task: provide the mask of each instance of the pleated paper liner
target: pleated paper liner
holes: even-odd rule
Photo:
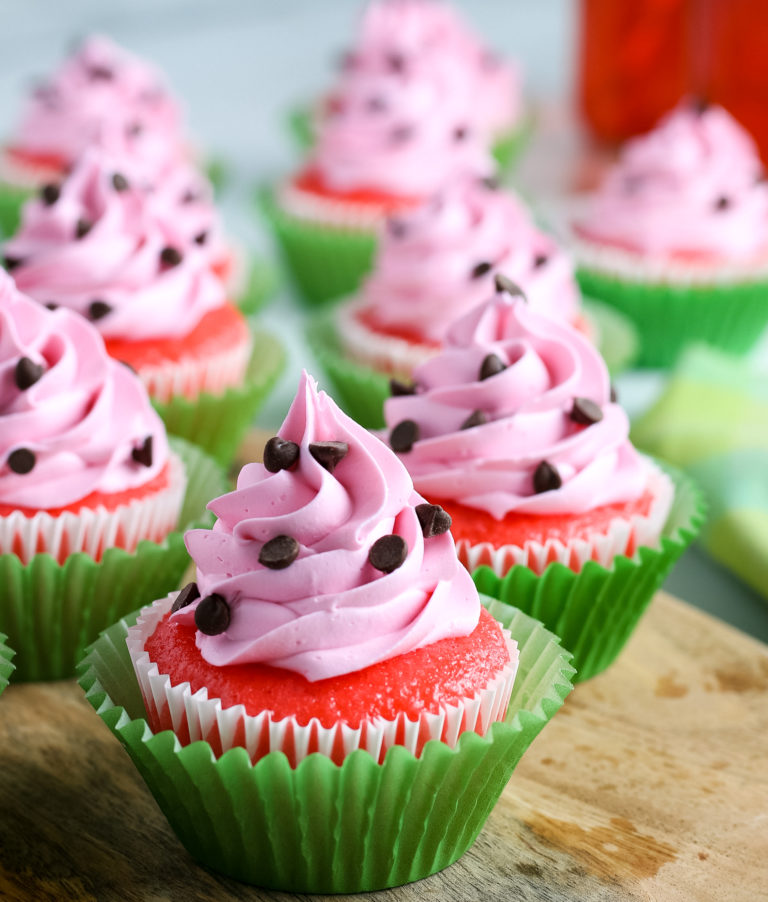
[[[15,652],[9,646],[5,644],[6,636],[0,632],[0,695],[7,686],[11,675],[15,667],[12,662]]]
[[[35,194],[35,188],[26,187],[7,182],[0,182],[0,237],[6,239],[11,237],[17,230],[20,223],[21,209],[26,201]]]
[[[199,446],[224,467],[230,464],[241,441],[251,425],[256,413],[271,391],[283,369],[285,358],[284,349],[273,336],[260,330],[253,333],[253,349],[244,385],[229,388],[221,394],[202,393],[192,400],[179,395],[167,403],[153,402],[169,433],[183,438]]]
[[[321,305],[336,298],[353,293],[359,286],[363,278],[371,269],[376,243],[375,234],[369,230],[357,230],[327,225],[294,216],[281,209],[270,189],[263,189],[258,194],[259,205],[274,234],[284,265],[305,302],[312,306]]]
[[[419,759],[402,747],[391,748],[381,765],[362,749],[352,752],[340,766],[321,754],[312,754],[293,769],[282,752],[272,752],[252,766],[245,748],[235,748],[216,759],[210,746],[201,740],[183,748],[170,730],[154,735],[144,719],[143,703],[124,640],[130,620],[115,625],[100,637],[82,663],[80,682],[90,703],[125,747],[183,845],[201,865],[254,885],[294,892],[337,893],[371,891],[419,880],[452,864],[471,846],[525,750],[561,705],[571,688],[569,657],[556,638],[533,619],[504,604],[486,598],[492,614],[509,629],[520,649],[520,662],[505,722],[493,724],[485,738],[469,732],[461,736],[454,749],[439,741],[428,741]]]
[[[632,557],[618,555],[611,566],[605,567],[594,561],[588,561],[578,573],[560,563],[550,564],[540,576],[521,564],[514,567],[504,576],[499,576],[487,565],[473,571],[473,578],[480,592],[507,602],[513,601],[517,607],[539,620],[562,640],[564,646],[572,652],[577,681],[586,680],[600,673],[613,663],[632,633],[655,593],[678,558],[699,532],[705,517],[705,504],[701,493],[692,481],[674,468],[663,466],[675,485],[675,497],[658,545],[654,547],[640,547]]]
[[[26,566],[13,554],[0,554],[0,627],[17,653],[14,680],[50,680],[71,677],[87,646],[107,627],[132,610],[155,599],[159,592],[170,592],[177,587],[189,562],[183,539],[183,531],[197,524],[209,525],[212,517],[204,511],[208,500],[227,490],[226,478],[220,467],[197,447],[173,438],[171,446],[184,462],[187,473],[187,487],[177,530],[158,543],[143,541],[132,554],[117,548],[108,549],[98,563],[84,553],[72,554],[61,566],[49,554],[38,554]]]
[[[317,312],[309,321],[306,330],[307,342],[330,382],[332,395],[343,410],[360,424],[371,430],[384,427],[383,402],[390,396],[389,375],[348,357],[340,341],[336,321],[335,305],[331,309]],[[594,325],[600,350],[613,375],[631,364],[637,352],[637,338],[634,328],[628,320],[605,305],[591,301],[585,303],[585,312]],[[402,373],[401,377],[407,380],[410,374]]]

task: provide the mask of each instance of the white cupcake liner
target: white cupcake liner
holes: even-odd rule
[[[276,200],[279,207],[283,212],[298,219],[312,222],[317,224],[345,230],[377,233],[383,226],[389,217],[397,214],[390,206],[373,202],[361,203],[327,197],[297,188],[293,183],[285,183],[276,191]],[[412,205],[405,203],[403,209]]]
[[[61,563],[71,554],[83,551],[96,561],[100,561],[105,549],[116,546],[132,553],[142,539],[160,543],[176,527],[186,487],[186,476],[183,462],[177,455],[169,453],[169,481],[165,489],[132,500],[110,511],[102,506],[82,509],[78,512],[66,511],[55,517],[42,510],[29,517],[20,511],[14,511],[8,516],[0,518],[0,554],[13,553],[26,565],[38,553],[48,553]]]
[[[640,546],[656,547],[670,510],[674,495],[674,485],[668,476],[651,463],[647,462],[649,468],[648,487],[654,497],[647,515],[635,514],[628,518],[616,518],[611,521],[606,532],[592,532],[585,538],[575,538],[565,542],[554,538],[542,543],[528,540],[522,547],[511,544],[496,546],[488,542],[473,544],[468,539],[460,539],[456,543],[459,560],[471,572],[482,566],[490,567],[501,578],[515,565],[522,564],[539,575],[549,565],[557,561],[577,573],[591,559],[607,569],[617,555],[632,557]]]
[[[186,358],[180,361],[164,361],[158,365],[140,367],[138,374],[152,399],[162,403],[168,403],[173,397],[180,396],[193,399],[203,392],[214,394],[222,394],[227,388],[241,384],[245,377],[252,350],[252,342],[249,334],[240,344],[233,347],[226,347],[216,354],[208,356],[203,359]]]
[[[209,742],[217,758],[232,747],[244,747],[253,763],[272,751],[284,751],[292,767],[316,751],[339,763],[354,750],[363,749],[381,764],[390,746],[403,746],[418,758],[427,740],[437,739],[454,748],[462,732],[473,731],[483,736],[494,722],[504,720],[518,664],[516,644],[507,630],[503,630],[511,660],[479,693],[454,705],[442,706],[438,714],[424,713],[415,721],[402,714],[392,721],[379,716],[363,722],[356,730],[341,722],[327,729],[314,717],[304,727],[293,717],[274,720],[268,710],[255,716],[247,714],[242,704],[223,708],[220,699],[209,699],[206,687],[192,693],[188,681],[172,687],[170,676],[161,673],[143,647],[179,593],[172,593],[142,611],[135,625],[129,629],[126,641],[150,721],[155,731],[171,729],[183,745],[199,740]]]

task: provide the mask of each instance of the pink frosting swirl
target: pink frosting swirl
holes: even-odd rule
[[[43,197],[29,201],[23,210],[22,225],[17,235],[3,247],[6,260],[10,260],[18,287],[37,301],[65,306],[92,318],[103,337],[132,340],[177,337],[191,332],[206,312],[225,303],[224,286],[211,272],[207,248],[189,241],[189,223],[166,203],[130,183],[119,183],[120,174],[113,160],[99,151],[88,151],[60,187],[58,197],[51,203]],[[106,314],[103,307],[94,314],[93,302],[108,305]]]
[[[589,238],[616,244],[644,254],[661,257],[694,255],[733,260],[749,260],[768,248],[768,187],[762,179],[762,168],[756,145],[749,135],[721,106],[709,106],[703,109],[685,103],[664,117],[651,133],[628,142],[619,159],[592,200],[588,214],[576,227]]]
[[[0,270],[0,504],[42,509],[66,506],[95,492],[116,493],[145,484],[159,474],[169,458],[165,430],[140,381],[122,364],[108,357],[100,334],[82,318],[64,309],[51,312],[21,294],[7,275]],[[29,472],[19,473],[8,459],[18,451],[32,452],[34,464]],[[36,371],[36,382],[19,381],[19,366],[24,357]],[[151,464],[133,460],[132,451],[142,448],[151,437]]]
[[[197,566],[197,581],[202,597],[215,593],[227,599],[232,619],[225,632],[215,636],[197,634],[197,643],[204,658],[214,665],[259,662],[296,671],[313,681],[358,670],[447,637],[469,635],[479,620],[480,603],[470,576],[457,561],[450,532],[424,539],[414,507],[424,500],[415,492],[407,470],[379,440],[351,420],[303,373],[296,398],[278,434],[299,445],[299,459],[293,468],[271,473],[261,464],[248,464],[240,472],[236,491],[214,500],[208,507],[219,517],[212,530],[192,530],[186,535],[187,546]],[[404,538],[408,551],[404,564],[388,574],[376,570],[367,559],[374,541],[391,533]],[[258,562],[264,543],[280,534],[293,537],[299,544],[298,556],[286,569],[268,569]],[[310,454],[311,442],[345,441],[350,449],[331,473]],[[198,601],[172,615],[179,621],[192,624]]]
[[[119,47],[104,36],[90,36],[62,64],[56,73],[30,97],[12,146],[27,153],[58,158],[65,166],[73,163],[89,148],[98,146],[106,149],[126,166],[130,164],[141,169],[145,175],[153,177],[188,157],[177,103],[169,94],[159,72],[153,67]]]
[[[628,439],[629,423],[625,412],[611,400],[607,368],[595,348],[575,330],[531,309],[522,298],[499,294],[456,321],[449,331],[443,351],[417,368],[414,374],[417,391],[415,395],[392,397],[385,402],[385,420],[390,429],[407,419],[418,424],[419,440],[401,458],[410,471],[416,489],[428,498],[449,499],[485,511],[499,520],[512,511],[536,514],[576,514],[607,504],[637,499],[646,486],[645,466]],[[603,419],[585,427],[570,419],[575,398],[586,398],[601,407]],[[556,469],[563,483],[559,488],[535,493],[533,475],[543,460]],[[494,375],[479,378],[487,355],[495,355],[506,368]],[[461,427],[476,410],[485,415],[486,423],[469,428]]]
[[[403,329],[421,336],[428,342],[441,342],[450,323],[487,298],[493,289],[493,274],[500,270],[523,288],[533,309],[569,322],[577,318],[581,301],[570,261],[553,240],[534,226],[526,210],[513,194],[489,188],[476,180],[468,180],[446,190],[412,212],[400,214],[380,240],[375,265],[363,288],[363,306],[374,323],[385,329]]]

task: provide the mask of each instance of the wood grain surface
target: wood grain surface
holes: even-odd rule
[[[385,892],[351,897],[302,897],[250,888],[196,867],[176,839],[121,746],[87,704],[75,683],[11,685],[0,699],[0,898],[13,902],[100,902],[144,900],[177,902],[354,898],[384,902],[502,900],[544,900],[548,902],[626,902],[630,900],[664,900],[750,902],[768,898],[768,769],[765,765],[768,730],[768,648],[679,601],[660,593],[615,667],[577,688],[525,756],[473,848],[455,866],[421,882]]]

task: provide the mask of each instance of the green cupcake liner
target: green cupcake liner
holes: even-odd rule
[[[273,231],[285,266],[305,302],[310,305],[320,305],[337,298],[354,293],[372,266],[376,244],[375,235],[370,231],[339,228],[302,219],[289,214],[279,207],[271,190],[266,189],[259,192],[259,206]]]
[[[254,347],[244,385],[230,388],[221,394],[202,393],[195,400],[179,396],[167,403],[153,402],[169,433],[187,440],[199,446],[223,466],[228,466],[233,459],[238,447],[251,425],[256,413],[276,383],[285,363],[284,348],[268,333],[258,331],[253,334]]]
[[[663,466],[675,486],[674,501],[657,548],[640,547],[633,557],[617,556],[609,569],[589,560],[578,574],[559,563],[550,564],[540,576],[523,565],[514,566],[504,577],[498,577],[487,565],[479,568],[471,574],[480,592],[515,605],[540,621],[561,639],[563,646],[572,652],[577,682],[589,679],[606,669],[618,656],[656,592],[676,561],[698,533],[705,519],[705,503],[699,490],[690,479],[675,469]]]
[[[582,307],[585,314],[596,326],[598,334],[597,346],[611,374],[616,375],[632,366],[638,357],[639,349],[639,337],[636,329],[630,319],[610,306],[590,298],[584,298]]]
[[[283,752],[273,752],[252,766],[244,748],[232,749],[216,760],[209,744],[200,741],[183,748],[171,731],[153,734],[144,718],[143,703],[125,644],[126,629],[135,616],[114,626],[101,636],[80,666],[80,683],[90,703],[124,746],[184,846],[200,864],[246,882],[285,891],[329,893],[370,891],[414,881],[449,866],[471,846],[524,751],[561,705],[571,688],[569,656],[539,623],[507,605],[488,599],[489,607],[520,644],[520,664],[505,722],[495,724],[484,739],[471,732],[462,736],[456,748],[430,740],[418,759],[401,747],[392,748],[381,765],[362,749],[350,754],[340,767],[320,754],[312,754],[292,770]]]
[[[743,354],[753,347],[768,323],[768,280],[730,284],[685,285],[666,283],[644,283],[622,279],[614,275],[580,267],[576,275],[584,294],[608,304],[629,318],[637,329],[640,341],[637,365],[645,367],[671,367],[684,347],[700,341],[734,354]]]
[[[20,223],[21,209],[26,201],[36,193],[34,188],[18,186],[8,182],[0,182],[0,237],[9,238],[16,233]]]
[[[11,675],[14,670],[14,665],[12,662],[15,652],[5,644],[6,636],[0,632],[0,695],[7,686]]]
[[[226,478],[220,467],[193,445],[174,439],[170,446],[184,461],[188,483],[179,521],[182,526],[160,543],[142,541],[133,554],[117,548],[108,549],[99,563],[83,552],[72,555],[61,565],[49,554],[38,554],[26,566],[13,554],[0,554],[0,627],[17,653],[14,680],[52,680],[71,677],[87,646],[107,627],[129,612],[177,588],[189,561],[183,539],[183,531],[195,525],[210,525],[212,516],[204,512],[208,500],[228,490]]]

